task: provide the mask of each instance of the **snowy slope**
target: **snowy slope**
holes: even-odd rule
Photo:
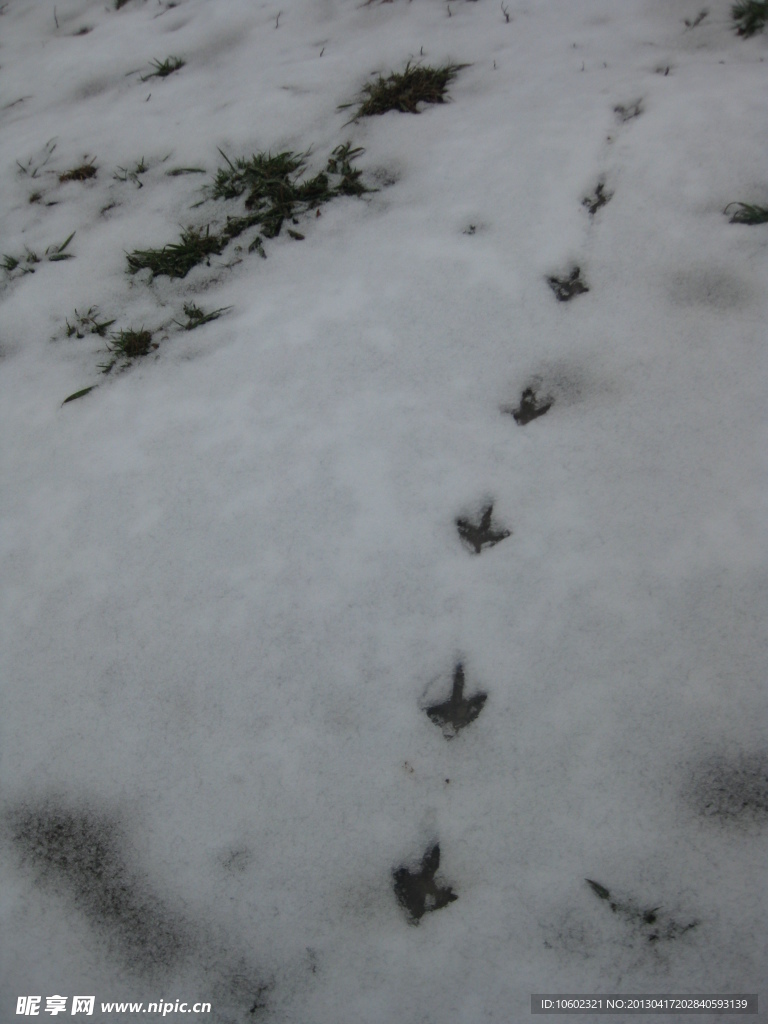
[[[1,251],[22,261],[0,275],[4,716],[2,725],[3,1021],[12,1019],[18,995],[95,994],[97,1000],[211,1000],[213,1022],[468,1024],[527,1020],[532,992],[758,992],[767,972],[764,838],[768,809],[766,727],[766,226],[731,225],[722,209],[735,199],[768,206],[765,36],[738,39],[722,0],[698,23],[694,0],[507,0],[439,2],[130,0],[117,11],[102,0],[7,0],[0,15]],[[231,207],[203,190],[227,157],[309,149],[308,174],[350,140],[370,193],[335,199],[265,244],[265,261],[241,238],[181,279],[128,273],[126,253],[175,243],[184,227],[220,229]],[[363,85],[409,61],[467,64],[449,86],[450,103],[349,122]],[[438,843],[437,885],[459,897],[414,924],[395,896],[396,871],[416,873]],[[449,739],[424,710],[447,699],[459,663],[470,695],[488,694],[477,719]],[[113,330],[151,329],[157,348],[104,376]],[[476,524],[492,503],[492,527],[510,535],[476,553],[460,538],[457,519]],[[521,426],[511,414],[527,387],[554,401],[547,413]],[[559,302],[547,281],[578,268],[589,290]],[[178,327],[187,303],[228,312],[193,331]],[[92,307],[113,324],[104,336],[66,328]],[[168,77],[146,77],[171,54],[186,64]],[[610,201],[590,215],[583,202],[601,183]],[[98,172],[83,182],[59,177],[90,162]]]

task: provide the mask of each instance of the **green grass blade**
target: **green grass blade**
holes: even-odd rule
[[[92,385],[76,392],[67,397],[62,403],[62,405],[70,402],[80,398],[86,395],[99,385]]]

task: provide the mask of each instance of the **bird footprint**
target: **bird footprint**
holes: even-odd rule
[[[401,867],[393,871],[394,889],[397,900],[408,913],[412,924],[418,924],[425,913],[441,909],[459,898],[449,886],[439,885],[434,878],[440,863],[440,846],[436,843],[423,854],[420,871],[412,872],[406,867]]]
[[[576,295],[588,292],[589,288],[584,282],[580,280],[580,267],[574,266],[568,277],[559,278],[552,276],[547,279],[558,301],[568,301]]]
[[[493,503],[489,503],[483,509],[479,523],[475,524],[463,517],[457,518],[456,525],[462,541],[473,550],[474,554],[479,554],[484,546],[492,546],[511,535],[511,531],[503,529],[499,530],[493,528],[491,524],[493,508]]]
[[[443,733],[447,739],[453,738],[460,729],[468,725],[477,718],[482,710],[487,699],[487,694],[480,692],[469,698],[464,698],[464,689],[465,677],[463,663],[458,663],[454,670],[452,693],[448,700],[426,708],[426,713],[433,722],[443,728]]]

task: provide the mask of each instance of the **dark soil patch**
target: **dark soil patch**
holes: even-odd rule
[[[511,535],[511,531],[503,529],[499,530],[492,527],[493,502],[483,508],[479,523],[475,524],[462,517],[456,519],[456,524],[460,538],[472,549],[475,554],[480,554],[483,547],[493,546]]]
[[[549,285],[552,289],[557,299],[563,302],[571,300],[575,295],[586,293],[591,289],[580,279],[580,267],[576,266],[571,271],[568,277],[559,278],[552,276],[547,279]]]
[[[426,851],[422,859],[420,870],[415,872],[404,866],[396,869],[393,873],[395,895],[401,906],[407,911],[411,924],[418,924],[425,913],[441,909],[459,898],[451,888],[437,883],[435,877],[440,861],[440,846],[436,843]]]
[[[436,724],[442,727],[446,738],[450,739],[479,716],[487,699],[487,694],[480,692],[469,698],[464,697],[465,674],[462,662],[455,665],[451,697],[443,702],[426,708],[426,714]]]

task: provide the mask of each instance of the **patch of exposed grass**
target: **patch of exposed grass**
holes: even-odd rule
[[[153,60],[152,63],[155,70],[140,79],[143,81],[156,77],[164,78],[170,75],[184,66],[187,63],[182,59],[174,56],[170,56],[163,61]]]
[[[139,329],[128,328],[112,334],[112,342],[107,346],[112,357],[106,364],[101,364],[100,368],[104,374],[108,374],[121,359],[123,368],[129,365],[133,359],[145,356],[158,347],[153,341],[153,333],[143,327]]]
[[[124,182],[131,181],[139,188],[143,188],[143,183],[139,180],[139,176],[145,173],[149,169],[143,156],[135,165],[132,169],[125,168],[118,166],[118,170],[113,176],[114,180]]]
[[[210,191],[212,198],[230,200],[246,194],[245,205],[251,214],[243,218],[230,218],[225,233],[231,238],[252,225],[259,224],[265,238],[272,238],[278,236],[285,221],[296,223],[297,215],[319,206],[341,195],[361,195],[372,190],[363,184],[361,171],[353,167],[352,162],[364,151],[360,148],[354,149],[348,141],[334,150],[328,160],[325,169],[313,177],[302,179],[308,153],[300,154],[285,152],[274,154],[263,152],[246,159],[238,158],[234,162],[222,151],[227,167],[219,168]]]
[[[173,278],[184,278],[194,266],[202,262],[209,262],[210,255],[220,255],[228,240],[210,233],[209,226],[204,231],[191,227],[182,232],[180,242],[167,245],[160,249],[136,250],[126,255],[130,274],[145,269],[151,270],[153,277],[163,275]]]
[[[260,222],[258,214],[252,214],[240,217],[227,216],[227,221],[222,233],[227,242],[238,237],[246,230]]]
[[[161,275],[183,278],[196,265],[209,259],[211,255],[220,255],[230,242],[252,227],[259,227],[260,233],[249,243],[248,252],[256,251],[264,258],[263,238],[278,237],[285,222],[298,224],[298,216],[341,195],[359,196],[371,190],[361,180],[362,172],[352,166],[352,162],[362,151],[347,143],[336,148],[328,159],[325,170],[308,179],[302,177],[308,153],[262,153],[233,161],[222,152],[227,165],[219,169],[208,192],[210,198],[232,200],[245,196],[245,215],[227,215],[226,222],[219,233],[212,233],[210,224],[203,230],[190,227],[182,233],[180,241],[158,249],[136,250],[126,255],[131,274],[149,268],[153,277]],[[293,238],[304,238],[298,232],[288,229]]]
[[[768,0],[742,0],[732,6],[731,13],[736,29],[737,34],[744,37],[749,37],[763,30],[768,22]]]
[[[45,255],[49,262],[60,261],[74,258],[73,254],[65,252],[74,235],[74,230],[67,239],[60,245],[49,246],[45,251]]]
[[[72,169],[59,175],[59,182],[63,183],[71,181],[77,181],[81,182],[96,177],[98,169],[91,162]]]
[[[193,303],[184,304],[183,310],[187,318],[187,322],[173,321],[188,331],[219,318],[224,313],[231,309],[231,306],[223,307],[207,313],[204,310]]]
[[[387,78],[379,76],[375,82],[366,84],[362,89],[363,98],[352,120],[365,117],[383,114],[392,110],[410,113],[419,113],[419,104],[445,103],[448,86],[461,69],[470,66],[466,64],[449,64],[438,67],[432,67],[425,65],[412,65],[409,60],[403,72],[390,74]],[[345,104],[338,109],[343,109],[354,104]]]
[[[69,320],[66,321],[66,337],[74,336],[81,340],[87,333],[105,337],[107,329],[115,323],[116,319],[106,320],[101,320],[99,311],[97,306],[91,306],[86,312],[81,314],[76,308],[74,312],[74,323],[70,324]]]
[[[16,161],[20,173],[36,179],[41,169],[46,166],[57,146],[55,137],[47,142],[44,148],[42,157],[38,163],[32,156],[24,166],[20,161]]]
[[[42,258],[33,251],[26,247],[25,255],[20,257],[4,254],[2,260],[2,268],[10,274],[19,269],[22,274],[30,274],[35,272],[35,265],[46,260],[50,262],[62,261],[74,258],[73,254],[65,252],[75,233],[74,231],[62,244],[48,246]]]
[[[762,224],[768,222],[768,207],[766,207],[739,202],[729,203],[723,212],[727,214],[728,210],[733,206],[739,207],[732,215],[730,219],[730,223],[736,223],[752,225]]]
[[[2,260],[2,268],[10,274],[21,266],[21,260],[17,257],[8,254],[4,254]],[[34,269],[23,269],[23,272],[29,273],[33,273]],[[35,256],[35,262],[39,262],[38,258]]]
[[[212,198],[230,200],[239,197],[247,192],[251,195],[268,197],[273,193],[291,189],[291,176],[301,171],[305,164],[306,154],[300,155],[287,152],[276,154],[265,152],[253,155],[250,159],[239,158],[232,162],[223,151],[219,150],[228,165],[218,170],[211,191]]]
[[[114,337],[113,351],[129,359],[140,357],[148,354],[152,346],[152,333],[142,327],[139,331],[134,329],[120,330]]]

